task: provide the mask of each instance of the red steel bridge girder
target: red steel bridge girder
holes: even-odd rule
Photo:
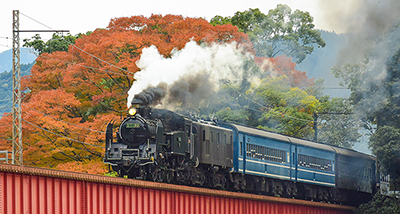
[[[93,175],[29,167],[0,164],[0,214],[13,213],[75,213],[79,214],[94,213],[108,213],[112,214],[125,213],[166,214],[209,214],[213,213],[240,214],[259,214],[263,213],[276,214],[296,213],[323,214],[333,214],[352,213],[353,207],[291,199],[271,197],[258,195],[175,185]]]

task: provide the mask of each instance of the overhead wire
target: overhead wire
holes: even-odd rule
[[[118,75],[128,77],[132,77],[125,74],[114,72],[110,70],[106,70],[97,68],[91,66],[83,65],[78,64],[64,60],[54,58],[47,55],[40,55],[43,57],[54,60],[67,63],[68,64],[76,65],[76,66],[88,68],[95,70],[101,71],[109,73],[112,73]]]
[[[106,133],[104,131],[100,131],[93,129],[84,127],[71,123],[68,122],[54,117],[47,114],[38,110],[32,108],[28,106],[24,105],[26,107],[27,107],[32,110],[42,114],[47,117],[49,117],[61,122],[74,126],[80,128],[95,132],[97,132],[102,134]]]
[[[25,122],[26,122],[26,123],[31,125],[42,130],[58,136],[72,141],[86,145],[102,148],[104,147],[102,146],[86,143],[78,140],[73,139],[57,133],[55,133],[49,130],[43,128],[24,119],[21,120]]]
[[[123,71],[127,71],[126,72],[131,74],[133,75],[136,74],[127,70],[114,65],[115,64],[112,64],[106,61],[101,59],[98,57],[97,57],[92,54],[91,54],[76,46],[75,44],[71,43],[69,43],[71,42],[64,40],[68,43],[79,50],[83,52],[96,59],[101,61],[102,62],[106,63],[108,65],[116,68]]]
[[[5,124],[0,124],[0,126],[5,126],[12,125],[12,123],[9,123]]]
[[[270,107],[268,107],[258,102],[247,96],[243,93],[239,91],[234,88],[230,88],[242,96],[254,103],[260,106],[261,107],[268,109],[270,110],[268,111],[273,111],[273,112],[284,116],[290,118],[297,120],[303,121],[306,122],[314,122],[313,120],[309,120],[295,117],[287,115],[281,112],[278,112],[274,110]]]
[[[0,102],[12,100],[12,98],[8,98],[10,99],[6,99],[0,100]]]
[[[0,110],[9,109],[10,109],[14,106],[8,106],[4,107],[1,107]]]
[[[13,38],[8,37],[0,36],[0,38],[5,39],[13,40],[11,39]]]
[[[54,30],[52,28],[34,19],[21,12],[19,12],[20,14],[38,23],[52,30]]]
[[[110,66],[117,68],[119,70],[121,70],[131,74],[135,74],[134,73],[127,70],[119,67],[100,58],[95,56],[92,54],[80,48],[74,44],[66,40],[63,40],[66,42],[86,54],[104,63],[105,63]],[[55,30],[54,29],[32,18],[22,13],[19,13],[30,19],[46,27],[51,30]],[[64,37],[63,35],[62,37]]]
[[[69,132],[79,135],[82,135],[82,133],[74,132],[76,131],[69,130]],[[97,138],[93,138],[86,135],[85,137],[88,138],[95,140],[99,140]],[[35,117],[25,112],[24,114],[29,115],[27,116]],[[43,119],[42,122],[44,122]],[[66,121],[61,121],[64,122]],[[82,128],[84,127],[79,127]]]

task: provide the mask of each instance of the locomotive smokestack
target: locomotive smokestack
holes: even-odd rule
[[[132,106],[136,108],[138,108],[142,106],[143,105],[143,101],[139,99],[134,98],[131,103]]]

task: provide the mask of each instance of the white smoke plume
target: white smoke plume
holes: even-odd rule
[[[222,44],[214,44],[210,46],[199,46],[195,41],[189,41],[186,45],[184,49],[177,51],[173,51],[171,58],[166,58],[161,55],[155,46],[143,49],[141,57],[137,62],[137,65],[141,70],[134,75],[136,79],[128,93],[128,108],[134,96],[143,90],[149,87],[154,87],[162,83],[166,83],[169,87],[174,85],[174,94],[178,85],[182,85],[182,83],[176,84],[182,81],[182,78],[189,79],[192,77],[201,79],[203,81],[195,83],[200,87],[203,82],[209,86],[203,88],[198,92],[205,93],[209,93],[203,89],[217,90],[219,86],[219,80],[224,79],[233,82],[240,81],[243,77],[243,65],[244,61],[249,55],[244,53],[240,48],[238,48],[236,43]],[[192,83],[188,80],[185,87],[190,88],[186,85]]]
[[[319,6],[325,17],[324,21],[332,28],[337,30],[342,33],[346,33],[347,40],[337,59],[337,66],[341,66],[347,63],[357,63],[363,60],[366,52],[373,51],[378,40],[380,40],[382,33],[386,32],[399,22],[400,0],[339,0],[333,1],[319,0]]]

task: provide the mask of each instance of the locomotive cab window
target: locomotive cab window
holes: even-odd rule
[[[187,137],[190,137],[190,125],[186,125],[186,131]]]

